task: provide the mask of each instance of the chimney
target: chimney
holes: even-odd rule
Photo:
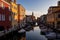
[[[58,1],[58,6],[60,6],[60,1]]]
[[[9,0],[9,2],[10,4],[12,0]]]
[[[14,3],[16,3],[16,0],[14,0]]]

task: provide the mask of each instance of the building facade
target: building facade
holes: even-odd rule
[[[12,0],[11,5],[12,17],[12,25],[13,27],[18,26],[18,7],[15,1],[13,1]]]
[[[53,26],[55,29],[58,28],[59,28],[58,30],[60,30],[60,4],[60,0],[58,3],[58,6],[53,6],[49,7],[47,17],[47,22],[48,24]]]
[[[11,28],[11,16],[10,11],[11,13],[10,8],[10,4],[4,0],[0,0],[0,27],[5,27],[3,28],[9,30],[7,29]],[[7,24],[8,24],[8,25],[7,26]]]
[[[20,21],[23,20],[25,16],[25,8],[21,5],[16,3],[16,0],[0,0],[0,27],[3,27],[5,29],[14,28],[18,28],[18,22],[22,22]]]
[[[18,20],[20,21],[24,19],[25,15],[25,8],[20,4],[18,4]]]

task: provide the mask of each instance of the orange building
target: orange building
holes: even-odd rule
[[[25,15],[25,8],[20,4],[18,4],[18,22],[22,21],[24,19]]]

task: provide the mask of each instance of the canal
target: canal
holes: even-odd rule
[[[9,35],[9,36],[5,38],[1,38],[1,40],[47,40],[47,38],[43,35],[41,35],[40,31],[41,31],[38,26],[36,27],[35,27],[29,31],[28,31],[21,33],[16,33],[13,35]]]

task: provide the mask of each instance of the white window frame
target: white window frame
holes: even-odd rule
[[[5,21],[5,15],[3,13],[1,16],[2,21]]]

